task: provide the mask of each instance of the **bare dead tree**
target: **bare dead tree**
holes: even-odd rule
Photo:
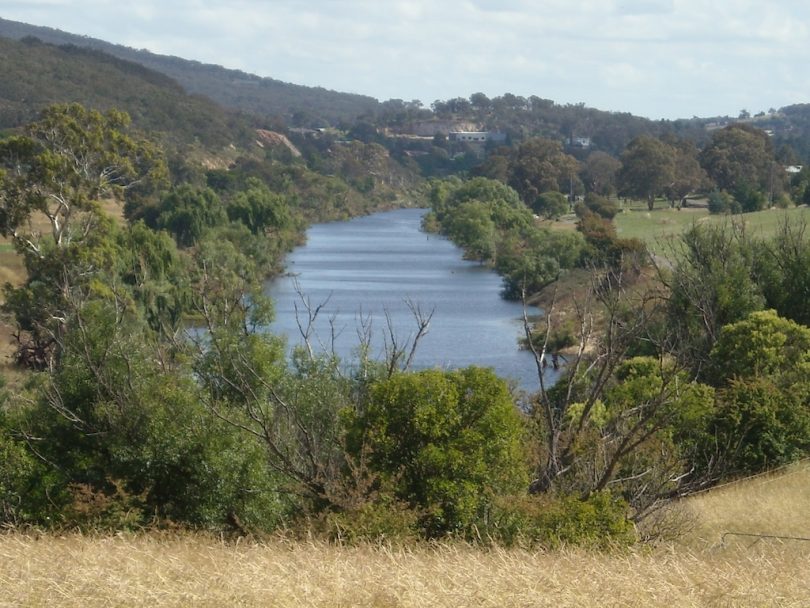
[[[291,481],[296,489],[319,504],[331,504],[347,500],[346,474],[358,492],[369,483],[362,472],[363,462],[348,462],[340,416],[343,409],[359,407],[357,384],[372,379],[345,374],[338,357],[334,356],[337,336],[335,317],[330,318],[330,344],[326,349],[317,334],[318,318],[323,314],[328,300],[315,305],[295,286],[302,304],[296,308],[296,322],[304,342],[305,361],[301,369],[289,365],[284,357],[268,361],[265,354],[272,349],[273,336],[250,331],[244,332],[222,331],[223,305],[209,302],[209,290],[201,289],[200,313],[206,324],[206,333],[194,340],[198,359],[197,374],[207,390],[203,398],[208,409],[217,417],[260,441],[266,450],[268,466]],[[417,324],[416,335],[401,342],[390,324],[387,336],[389,347],[386,370],[405,369],[411,364],[418,343],[427,332],[432,314],[424,314],[418,305],[408,303]],[[360,330],[361,343],[369,344],[371,340],[371,318],[361,316]],[[234,295],[224,307],[229,310],[247,300]]]
[[[388,310],[384,310],[386,322],[386,331],[384,335],[384,346],[387,372],[388,378],[398,371],[408,371],[411,366],[421,340],[428,332],[435,309],[432,309],[429,313],[425,313],[418,304],[407,298],[405,302],[411,313],[416,325],[416,333],[407,337],[404,342],[399,339],[392,319]]]

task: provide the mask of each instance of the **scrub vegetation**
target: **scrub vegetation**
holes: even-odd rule
[[[806,467],[793,465],[810,451],[810,242],[799,205],[810,201],[810,172],[797,164],[797,151],[745,121],[706,131],[700,122],[654,126],[628,115],[611,115],[514,96],[437,101],[430,110],[392,99],[350,123],[289,128],[284,117],[230,113],[146,68],[102,53],[30,40],[0,42],[23,63],[33,56],[79,78],[84,104],[66,102],[46,71],[11,71],[0,141],[0,215],[3,335],[9,343],[0,399],[0,547],[0,602],[79,604],[266,603],[294,605],[616,604],[729,605],[806,604],[806,549],[800,542],[770,537],[802,536],[803,520],[788,521],[770,499],[802,502]],[[431,318],[414,308],[416,334],[405,343],[391,336],[386,361],[371,361],[367,335],[350,363],[308,341],[289,355],[283,340],[264,331],[274,312],[261,281],[282,269],[285,254],[302,239],[307,224],[416,203],[430,207],[424,227],[453,239],[469,257],[503,276],[503,296],[525,302],[525,347],[534,354],[540,391],[520,397],[488,368],[412,371],[410,363]],[[437,123],[471,118],[502,136],[478,147],[437,135],[430,141],[400,137],[408,119]],[[604,138],[559,138],[554,129],[572,130],[588,115]],[[753,549],[740,534],[766,534]],[[748,519],[733,509],[759,503]],[[547,381],[549,367],[563,371],[554,385]],[[92,88],[96,75],[116,86]],[[317,309],[301,325],[305,338]]]

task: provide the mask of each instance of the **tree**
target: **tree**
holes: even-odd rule
[[[288,233],[294,231],[296,226],[286,201],[282,195],[271,192],[267,186],[258,179],[249,178],[246,189],[237,193],[227,206],[227,213],[230,220],[243,222],[254,235],[273,236],[284,239]]]
[[[653,210],[655,198],[664,194],[668,186],[674,181],[675,173],[675,165],[674,152],[672,148],[658,139],[643,134],[631,141],[621,156],[622,167],[618,175],[619,189],[624,195],[638,197],[646,200],[649,210]]]
[[[51,106],[44,111],[41,119],[25,128],[24,134],[0,142],[0,234],[12,237],[18,252],[23,254],[28,277],[25,284],[19,287],[6,286],[4,310],[16,317],[17,361],[42,369],[54,367],[58,347],[73,309],[98,289],[97,277],[115,262],[111,223],[101,212],[99,204],[102,198],[120,198],[127,190],[145,180],[161,180],[165,175],[165,166],[160,151],[146,140],[128,134],[129,117],[113,109],[105,114],[72,104]],[[50,238],[44,239],[31,226],[34,215],[43,215],[50,227]]]
[[[532,209],[538,214],[550,219],[557,219],[569,211],[569,203],[566,196],[559,192],[549,191],[539,195],[532,205]]]
[[[774,309],[782,316],[805,325],[810,325],[810,300],[806,296],[810,283],[810,241],[807,237],[807,227],[805,222],[785,219],[772,239],[755,244],[756,250],[754,261],[754,271],[757,283],[761,288],[766,301],[766,306]]]
[[[86,109],[78,104],[52,106],[44,110],[40,120],[26,127],[22,136],[14,136],[0,143],[0,234],[12,237],[21,249],[39,255],[41,251],[37,236],[24,228],[33,213],[41,213],[49,221],[53,242],[59,247],[83,235],[93,227],[99,201],[106,197],[120,198],[127,190],[146,180],[163,180],[167,172],[160,151],[146,140],[127,133],[130,121],[127,114],[114,110],[103,113]]]
[[[740,225],[720,226],[694,225],[681,236],[680,250],[675,252],[676,261],[670,276],[661,275],[669,291],[667,318],[672,342],[676,346],[677,356],[698,375],[710,373],[706,369],[709,354],[716,341],[723,326],[736,321],[763,307],[764,301],[761,288],[754,279],[754,248]]]
[[[703,480],[689,477],[684,458],[691,447],[688,439],[712,410],[713,391],[710,387],[692,382],[680,364],[666,355],[655,331],[655,322],[663,302],[655,292],[629,293],[620,271],[609,269],[596,273],[592,288],[576,300],[576,310],[568,314],[573,331],[574,351],[568,358],[565,374],[551,387],[547,386],[545,361],[553,340],[557,314],[553,300],[546,310],[544,327],[537,333],[525,319],[527,342],[535,358],[541,390],[534,398],[532,409],[538,443],[535,477],[529,489],[535,493],[576,492],[586,496],[609,487],[622,493],[634,508],[636,520],[643,518],[657,501],[700,484]],[[652,344],[655,356],[628,358],[640,344]]]
[[[348,450],[357,457],[367,452],[370,468],[381,476],[381,483],[393,488],[395,495],[423,513],[423,525],[428,536],[440,536],[448,533],[469,532],[476,521],[481,521],[493,497],[516,492],[527,483],[522,422],[505,384],[491,370],[471,367],[455,371],[428,370],[409,374],[398,374],[371,387],[368,403],[349,419]]]
[[[779,316],[773,309],[753,312],[736,322],[723,326],[711,353],[712,376],[720,386],[735,378],[767,377],[783,388],[804,397],[810,387],[808,381],[810,369],[810,328]]]
[[[447,234],[459,245],[465,250],[465,257],[483,262],[493,260],[495,253],[495,224],[492,220],[490,208],[486,204],[476,201],[470,201],[461,204],[453,209],[447,218],[446,227]]]
[[[209,188],[198,189],[185,184],[169,192],[161,201],[156,219],[156,227],[171,232],[180,247],[190,247],[199,241],[207,230],[226,223],[228,219],[225,208],[218,195]]]
[[[776,194],[781,193],[785,179],[784,169],[776,163],[770,139],[765,132],[746,124],[734,124],[714,132],[709,143],[700,154],[700,164],[719,189],[724,190],[735,196],[745,211],[754,211],[760,208]]]
[[[698,159],[698,151],[694,144],[687,140],[676,138],[670,138],[666,143],[672,148],[674,160],[673,165],[673,181],[665,187],[666,196],[671,200],[671,206],[675,206],[677,200],[679,205],[685,205],[687,196],[708,183],[708,177],[700,165]]]
[[[810,411],[807,406],[810,395],[810,328],[780,317],[772,310],[754,312],[742,319],[723,327],[711,353],[712,377],[718,388],[718,408],[706,432],[702,456],[706,466],[712,466],[726,474],[753,473],[794,460],[806,454],[810,446]]]
[[[617,175],[622,166],[621,162],[612,156],[604,152],[596,151],[588,155],[583,165],[582,172],[582,178],[588,191],[603,196],[609,196],[615,194],[616,187],[615,183]]]
[[[524,202],[529,205],[543,192],[568,190],[573,179],[578,173],[578,163],[575,158],[563,152],[562,146],[558,142],[540,137],[536,137],[523,142],[511,152],[509,160],[509,177],[508,182],[519,194]]]

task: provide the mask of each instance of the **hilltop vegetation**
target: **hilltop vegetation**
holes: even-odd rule
[[[221,105],[267,118],[277,116],[288,123],[297,115],[296,122],[303,126],[323,126],[344,121],[353,121],[359,116],[376,111],[378,101],[366,96],[337,92],[317,87],[308,87],[256,76],[239,71],[180,58],[155,54],[145,50],[137,50],[84,36],[80,36],[45,27],[41,27],[0,19],[0,36],[15,39],[34,37],[55,45],[68,45],[97,50],[106,55],[144,66],[155,72],[166,75],[190,93],[203,95]]]
[[[249,120],[226,111],[206,98],[190,95],[171,79],[141,66],[100,52],[73,46],[57,47],[29,39],[18,42],[0,37],[0,69],[4,75],[4,84],[0,92],[0,129],[10,129],[30,122],[46,107],[54,103],[74,101],[102,110],[119,108],[128,112],[137,126],[165,138],[167,143],[191,145],[197,142],[202,146],[216,151],[231,144],[243,146],[253,141]]]

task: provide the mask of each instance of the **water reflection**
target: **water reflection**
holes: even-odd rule
[[[495,273],[476,263],[463,260],[459,249],[444,238],[420,232],[420,225],[424,210],[405,209],[375,214],[349,221],[314,225],[309,230],[307,244],[293,251],[287,261],[287,274],[268,283],[267,290],[275,302],[276,318],[270,330],[286,335],[291,344],[300,343],[301,337],[296,319],[296,306],[303,322],[302,304],[298,288],[315,307],[326,302],[319,314],[315,329],[324,347],[330,343],[334,333],[336,350],[344,358],[352,357],[357,347],[361,319],[370,323],[373,331],[373,356],[383,358],[387,314],[400,341],[413,336],[417,330],[408,301],[426,312],[434,311],[429,332],[420,343],[414,362],[416,368],[436,367],[453,368],[475,365],[492,367],[501,376],[512,379],[524,390],[533,391],[539,388],[532,354],[517,348],[522,331],[522,306],[500,299],[501,280]]]

